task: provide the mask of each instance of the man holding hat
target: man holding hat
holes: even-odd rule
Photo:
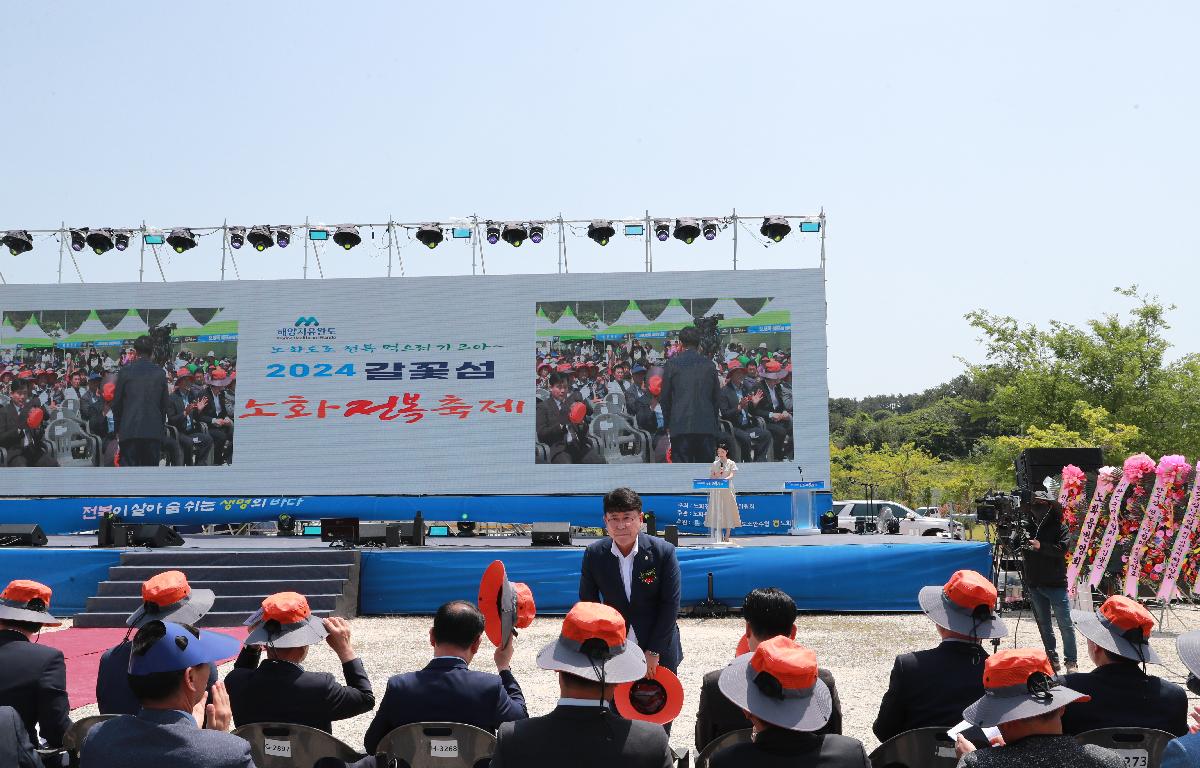
[[[46,585],[31,580],[16,580],[9,583],[0,596],[0,706],[10,706],[19,714],[32,744],[39,745],[38,730],[49,747],[61,747],[63,736],[71,725],[66,685],[65,657],[60,650],[33,642],[43,626],[58,626],[62,623],[49,613],[52,590]]]
[[[1062,720],[1064,709],[1074,702],[1087,702],[1088,696],[1059,684],[1046,653],[1039,649],[1006,649],[986,659],[983,676],[984,695],[962,712],[963,720],[982,728],[998,727],[1003,738],[1002,744],[978,751],[960,735],[957,742],[960,754],[965,753],[958,768],[1040,768],[1045,765],[1060,768],[1123,768],[1125,761],[1113,751],[1093,745],[1080,745],[1073,736],[1063,735]]]
[[[281,592],[267,597],[245,624],[254,627],[244,642],[245,647],[225,681],[236,726],[259,722],[281,722],[303,725],[331,733],[333,721],[350,718],[371,711],[375,705],[374,693],[362,662],[352,648],[349,622],[339,617],[319,618],[312,615],[306,597],[294,592]],[[326,642],[339,658],[346,685],[340,685],[332,674],[305,671],[301,665],[310,646]],[[267,659],[258,664],[262,647],[266,647]]]
[[[716,752],[709,761],[710,768],[741,768],[809,766],[813,768],[869,768],[870,763],[859,740],[840,735],[815,733],[826,725],[833,711],[832,695],[825,683],[819,679],[816,654],[785,636],[777,636],[757,645],[754,651],[738,657],[719,674],[720,691],[745,712],[754,730],[753,741],[732,746]]]
[[[223,683],[215,683],[210,694],[206,689],[214,663],[237,652],[238,640],[220,633],[198,630],[190,625],[154,620],[145,623],[133,638],[127,682],[142,706],[135,715],[123,715],[96,725],[89,733],[80,752],[80,763],[87,768],[127,768],[131,766],[202,766],[206,768],[254,768],[249,742],[226,732],[232,722],[229,701]]]
[[[560,695],[557,707],[547,715],[502,724],[491,764],[492,768],[572,765],[576,768],[672,768],[673,758],[663,727],[642,721],[624,719],[607,709],[618,684],[640,680],[647,674],[644,652],[627,638],[625,620],[614,608],[594,602],[578,602],[564,619],[559,638],[542,649],[537,658],[539,668],[558,672]]]
[[[30,397],[28,382],[23,379],[16,379],[10,386],[10,401],[0,406],[0,448],[4,448],[8,455],[8,465],[14,467],[36,466],[43,467],[54,467],[59,466],[57,461],[45,451],[40,439],[44,434],[42,424],[46,417],[46,412],[38,402]]]
[[[935,625],[943,641],[935,648],[897,656],[873,729],[881,742],[914,728],[938,726],[951,727],[960,722],[962,709],[983,694],[983,662],[988,656],[981,644],[981,640],[1002,638],[1009,633],[1005,623],[994,614],[998,594],[991,581],[976,571],[961,570],[954,573],[945,585],[922,587],[918,597],[921,608]]]
[[[548,379],[550,397],[537,403],[535,420],[537,441],[547,444],[549,451],[549,463],[562,464],[592,464],[605,462],[588,441],[588,425],[584,419],[588,407],[578,394],[570,391],[569,374],[554,372]]]
[[[215,601],[215,594],[209,589],[191,589],[184,574],[179,571],[166,571],[147,579],[142,586],[143,604],[127,618],[126,625],[133,631],[153,620],[170,621],[180,624],[194,625],[210,610]],[[136,714],[140,708],[140,703],[129,686],[127,677],[129,661],[133,643],[128,633],[123,642],[103,653],[98,668],[96,686],[97,703],[100,714]],[[216,682],[216,667],[207,687]]]
[[[479,651],[486,625],[484,612],[468,601],[458,600],[445,603],[438,610],[428,637],[435,656],[422,670],[391,676],[381,704],[365,735],[364,741],[367,753],[373,753],[383,737],[394,728],[414,722],[443,721],[466,723],[494,733],[504,723],[527,718],[527,711],[523,693],[511,669],[511,660],[515,650],[515,641],[510,638],[506,644],[498,645],[493,656],[498,675],[469,669],[469,665]]]
[[[1067,674],[1063,684],[1090,696],[1091,700],[1068,708],[1062,719],[1064,733],[1076,735],[1092,729],[1111,727],[1136,727],[1157,729],[1181,736],[1188,732],[1187,719],[1188,703],[1186,691],[1179,685],[1146,673],[1143,666],[1148,663],[1162,664],[1161,660],[1148,641],[1155,622],[1149,611],[1137,601],[1123,595],[1109,597],[1096,612],[1072,610],[1071,615],[1077,631],[1086,638],[1088,654],[1096,667],[1092,672]]]

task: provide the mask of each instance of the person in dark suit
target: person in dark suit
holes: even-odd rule
[[[649,677],[660,663],[673,672],[677,671],[683,656],[677,621],[680,602],[680,572],[674,546],[659,538],[642,533],[642,502],[637,493],[628,488],[618,488],[605,495],[603,502],[604,520],[608,536],[588,545],[583,555],[579,591],[580,601],[603,602],[617,609],[630,627],[632,639],[644,650]]]
[[[213,445],[213,438],[203,430],[200,414],[208,405],[208,398],[192,389],[192,373],[186,368],[181,368],[176,372],[175,391],[168,397],[167,422],[179,432],[179,445],[183,455],[183,460],[186,464],[207,465],[209,453]]]
[[[44,768],[40,758],[32,744],[20,716],[11,706],[0,706],[0,765],[9,766],[16,768]]]
[[[745,623],[745,636],[748,651],[753,652],[761,642],[780,636],[795,640],[797,611],[793,599],[779,588],[772,587],[755,589],[744,598],[742,613]],[[722,670],[716,670],[704,675],[695,726],[695,744],[698,752],[712,741],[727,733],[752,727],[743,710],[720,692],[719,681]],[[820,667],[817,675],[830,691],[831,709],[829,719],[815,733],[841,734],[842,716],[840,701],[832,673],[826,668]]]
[[[511,661],[515,648],[515,638],[494,652],[494,659],[498,675],[472,670],[468,667],[480,648],[485,625],[484,616],[474,604],[460,600],[447,603],[439,608],[429,635],[435,658],[421,670],[397,675],[389,679],[384,697],[365,735],[366,753],[374,753],[381,739],[394,728],[414,722],[443,721],[466,723],[494,733],[504,723],[528,717],[523,693],[511,670]]]
[[[136,630],[150,621],[157,620],[194,625],[211,609],[215,601],[213,590],[191,588],[181,571],[165,571],[143,582],[141,591],[143,602],[127,619],[126,625]],[[96,689],[98,709],[101,714],[136,714],[142,706],[128,684],[128,666],[133,644],[128,635],[122,642],[106,651],[102,656],[97,670]],[[214,665],[208,687],[217,681],[216,670]]]
[[[1155,622],[1149,611],[1136,600],[1121,595],[1108,598],[1097,612],[1072,610],[1071,616],[1077,631],[1085,637],[1089,656],[1097,667],[1091,672],[1066,674],[1063,685],[1091,697],[1090,701],[1080,701],[1067,708],[1062,719],[1063,733],[1074,735],[1099,728],[1118,727],[1151,728],[1182,736],[1188,733],[1187,715],[1189,707],[1186,691],[1177,684],[1146,673],[1141,665],[1162,662],[1148,641]]]
[[[164,425],[168,408],[168,390],[165,372],[152,362],[153,343],[149,336],[141,336],[134,341],[135,361],[121,368],[118,374],[112,404],[119,440],[122,466],[157,466],[160,460],[165,430]]]
[[[137,714],[119,716],[96,725],[87,735],[80,753],[80,765],[89,768],[127,768],[131,766],[202,766],[206,768],[254,768],[249,742],[228,732],[232,717],[224,684],[219,682],[206,692],[212,664],[237,652],[238,640],[222,633],[200,631],[191,626],[155,620],[143,625],[134,637],[129,670],[129,684],[142,706]]]
[[[666,428],[670,435],[673,463],[710,463],[715,454],[714,441],[718,428],[719,400],[718,395],[720,387],[715,364],[697,351],[700,335],[696,328],[690,326],[679,331],[683,351],[669,359],[664,367],[661,393],[659,397]]]
[[[588,441],[588,426],[584,418],[588,407],[576,392],[569,392],[569,375],[556,371],[549,376],[550,397],[537,403],[535,423],[538,442],[548,445],[549,463],[558,464],[605,463]]]
[[[560,695],[556,708],[543,716],[509,722],[500,726],[491,768],[536,768],[568,765],[578,768],[671,768],[674,762],[664,728],[644,721],[624,719],[609,710],[607,703],[613,699],[617,684],[641,680],[647,673],[644,653],[627,635],[625,619],[612,607],[590,602],[578,602],[564,619],[559,638],[541,649],[536,660],[540,668],[558,672]]]
[[[759,425],[751,410],[761,401],[762,393],[744,386],[745,378],[745,369],[738,359],[728,362],[727,383],[720,391],[720,416],[731,424],[734,437],[740,449],[740,461],[750,461],[753,448],[753,457],[758,460],[764,460],[767,446],[769,442],[769,432]]]
[[[225,680],[235,724],[239,726],[259,722],[279,722],[303,725],[331,733],[333,721],[350,718],[371,711],[375,705],[375,698],[362,661],[353,650],[349,623],[341,617],[318,618],[312,615],[306,598],[294,591],[273,594],[263,600],[261,609],[246,622],[254,628],[245,641],[245,648]],[[301,665],[311,646],[325,641],[338,656],[346,684],[341,686],[331,674],[305,671]],[[259,664],[260,654],[265,646],[268,659]]]
[[[987,655],[981,640],[1006,637],[1008,631],[1005,623],[994,615],[997,593],[990,580],[975,571],[961,570],[954,573],[945,585],[923,587],[918,596],[921,608],[935,625],[943,641],[937,647],[897,656],[872,729],[881,743],[910,729],[936,726],[950,728],[960,723],[964,709],[983,695],[983,668]]]
[[[12,467],[38,466],[45,467],[55,467],[60,465],[45,449],[42,443],[45,429],[41,425],[47,416],[45,410],[37,403],[29,399],[29,385],[25,379],[15,379],[10,386],[10,401],[0,406],[0,448],[4,448],[8,456],[8,465]]]
[[[745,711],[754,731],[754,741],[737,744],[718,751],[709,760],[709,768],[762,768],[803,766],[807,768],[869,768],[870,764],[862,743],[850,737],[819,732],[828,722],[833,706],[831,693],[819,676],[816,654],[785,636],[777,636],[758,644],[754,651],[738,656],[719,676],[719,691]]]
[[[57,626],[62,623],[48,612],[52,593],[49,586],[30,580],[16,580],[9,583],[0,596],[0,706],[11,706],[21,718],[31,743],[39,746],[38,731],[49,748],[61,747],[63,737],[71,725],[66,687],[66,672],[64,655],[60,650],[33,642],[43,626]]]
[[[217,368],[211,374],[212,382],[201,388],[197,394],[204,400],[204,404],[197,414],[198,420],[208,426],[208,436],[213,440],[214,452],[213,465],[228,464],[232,448],[233,430],[234,426],[232,416],[226,405],[222,396],[224,387],[216,383],[228,381],[226,373],[223,369]]]
[[[762,377],[762,382],[758,391],[758,400],[753,409],[754,414],[764,419],[768,430],[773,437],[774,457],[776,461],[793,458],[791,411],[785,406],[780,380],[788,374],[777,360],[767,360]]]

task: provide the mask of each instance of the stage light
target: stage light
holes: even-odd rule
[[[119,251],[123,251],[127,249],[129,244],[129,232],[119,231],[114,234],[115,249]]]
[[[661,242],[665,242],[669,238],[670,232],[670,227],[668,222],[664,221],[657,221],[654,226],[656,238]]]
[[[777,243],[786,237],[791,232],[791,226],[783,216],[765,217],[759,233]]]
[[[502,239],[514,247],[519,247],[528,236],[528,232],[523,224],[515,223],[508,223],[503,227]]]
[[[801,221],[799,228],[800,233],[819,233],[821,225],[819,221]]]
[[[161,233],[155,232],[148,232],[143,235],[143,241],[145,245],[162,245],[165,241],[164,237]]]
[[[601,246],[606,246],[615,233],[613,225],[611,221],[597,220],[591,222],[588,227],[587,236]]]
[[[544,233],[544,229],[542,225],[535,224],[530,226],[529,233],[529,238],[532,243],[537,244],[543,241]]]
[[[344,225],[337,228],[333,236],[333,241],[347,251],[361,243],[361,237],[356,226],[352,225]]]
[[[639,237],[644,236],[645,230],[644,225],[639,223],[640,224],[624,224],[624,235],[630,237]]]
[[[717,237],[718,229],[716,222],[709,220],[703,222],[702,230],[704,238],[709,241],[713,240]]]
[[[330,235],[329,231],[327,229],[317,228],[309,228],[308,233],[309,239],[315,241],[324,241],[329,239]]]
[[[699,224],[695,219],[677,219],[675,224],[674,235],[675,239],[683,241],[687,244],[691,244],[700,235],[701,231]]]
[[[171,231],[170,235],[166,239],[167,244],[171,246],[177,253],[183,253],[195,247],[197,244],[193,233],[190,229],[184,228],[178,228]]]
[[[279,227],[275,229],[275,236],[276,244],[281,248],[285,248],[289,245],[292,234],[292,227]]]
[[[86,227],[81,229],[73,229],[70,233],[70,244],[73,251],[78,252],[82,251],[85,246],[88,230]]]
[[[237,226],[228,228],[229,245],[234,249],[239,249],[245,244],[246,231],[245,227]]]
[[[8,248],[11,255],[16,256],[32,250],[32,240],[28,232],[23,230],[14,230],[6,232],[0,243]]]
[[[256,226],[251,228],[246,236],[247,242],[258,251],[261,252],[274,245],[274,243],[270,229],[265,226]]]
[[[93,252],[98,255],[105,253],[114,247],[113,230],[105,229],[99,229],[88,233],[86,240],[87,245],[92,248]]]
[[[497,244],[500,238],[500,230],[499,226],[491,222],[486,222],[486,241],[490,244]]]
[[[430,249],[436,248],[444,239],[444,234],[440,226],[433,224],[429,224],[418,228],[416,235],[416,239]]]
[[[472,231],[470,227],[454,227],[452,230],[452,237],[455,239],[469,239],[472,235]]]

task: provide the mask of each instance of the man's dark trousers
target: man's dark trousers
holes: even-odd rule
[[[145,438],[131,438],[119,440],[121,466],[158,466],[161,457],[162,443],[161,439]]]
[[[679,435],[671,434],[672,463],[711,463],[715,458],[715,440],[713,434],[683,434]]]

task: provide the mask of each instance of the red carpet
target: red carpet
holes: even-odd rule
[[[105,651],[121,642],[127,632],[123,628],[70,628],[62,631],[43,633],[37,642],[63,651],[66,661],[67,684],[70,707],[74,709],[96,702],[95,688],[100,658]],[[247,636],[247,627],[212,628],[217,631],[242,639]]]

